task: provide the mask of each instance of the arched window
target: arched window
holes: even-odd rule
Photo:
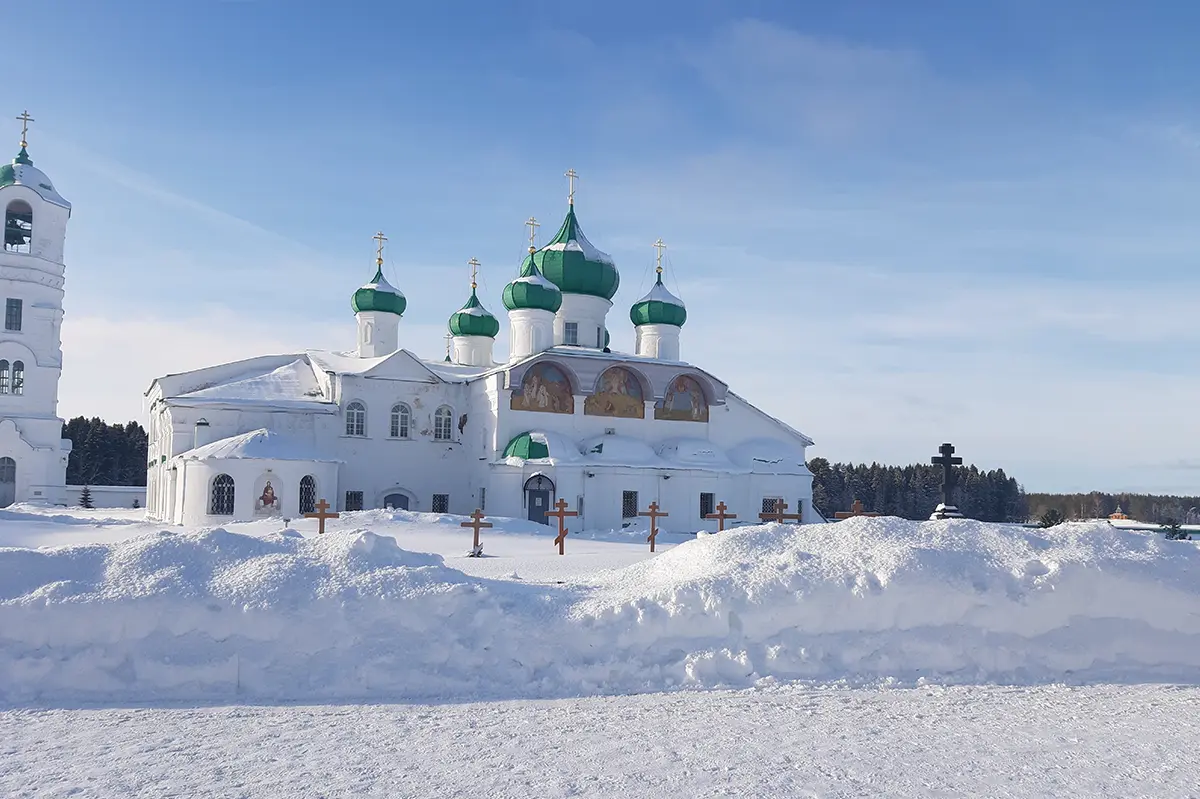
[[[18,360],[13,362],[12,369],[12,394],[19,395],[23,394],[24,370],[24,366],[23,362]]]
[[[32,233],[32,208],[28,203],[22,200],[15,200],[7,206],[5,217],[4,238],[4,250],[11,252],[29,253],[31,249]]]
[[[213,481],[210,494],[210,505],[209,514],[214,515],[233,515],[234,511],[235,488],[233,478],[226,474],[220,474]]]
[[[449,441],[452,437],[452,412],[450,408],[446,406],[439,407],[434,415],[434,436],[435,440]]]
[[[10,379],[9,362],[6,360],[0,360],[0,394],[8,394],[10,391]]]
[[[365,405],[361,402],[355,401],[348,404],[346,410],[346,436],[365,436],[365,426],[366,414]]]
[[[301,479],[299,487],[299,512],[302,514],[315,513],[316,497],[316,485],[314,477],[310,475],[306,475]]]
[[[391,408],[390,427],[390,436],[393,438],[408,438],[410,434],[411,412],[409,406],[403,403],[399,403]]]

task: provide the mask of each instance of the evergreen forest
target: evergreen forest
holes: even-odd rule
[[[65,422],[62,435],[72,441],[73,448],[68,461],[66,479],[67,484],[89,486],[117,485],[146,486],[148,434],[139,423],[132,421],[125,424],[107,424],[99,418],[87,418],[80,416]]]

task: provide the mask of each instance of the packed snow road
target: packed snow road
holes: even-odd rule
[[[686,692],[616,697],[429,705],[246,706],[191,708],[12,710],[0,713],[0,797],[115,797],[206,797],[270,799],[277,797],[622,797],[734,796],[743,797],[1200,797],[1200,760],[1188,754],[1200,736],[1200,689],[1144,686],[821,689],[791,687],[746,691]]]

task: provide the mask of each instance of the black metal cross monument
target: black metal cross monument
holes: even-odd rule
[[[942,484],[943,500],[934,511],[930,518],[934,520],[952,518],[962,518],[962,514],[954,504],[953,493],[956,482],[953,466],[962,464],[962,458],[954,456],[955,447],[949,443],[943,443],[939,449],[940,455],[932,458],[932,464],[943,466],[943,480]]]

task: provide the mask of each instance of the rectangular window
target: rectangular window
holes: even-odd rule
[[[578,324],[575,322],[566,322],[564,325],[564,343],[568,345],[578,346]]]
[[[449,503],[449,494],[435,494],[432,496],[431,513],[448,513]]]
[[[699,494],[700,500],[700,519],[705,520],[709,514],[715,513],[715,494],[706,492],[703,492]]]
[[[347,491],[345,495],[345,502],[344,507],[345,511],[359,511],[363,510],[364,495],[362,491]]]
[[[11,331],[20,331],[22,328],[22,319],[23,301],[20,299],[8,298],[6,302],[6,306],[5,329]]]
[[[638,492],[634,491],[624,491],[622,498],[622,518],[637,518],[639,507],[638,498]]]
[[[481,487],[479,491],[479,509],[481,512],[486,510],[486,488]]]
[[[604,345],[603,334],[603,328],[597,328],[597,334],[596,338],[597,342],[596,347],[598,349],[602,349]]]
[[[762,500],[762,513],[775,513],[777,503],[782,502],[781,498],[773,497],[764,497]]]

